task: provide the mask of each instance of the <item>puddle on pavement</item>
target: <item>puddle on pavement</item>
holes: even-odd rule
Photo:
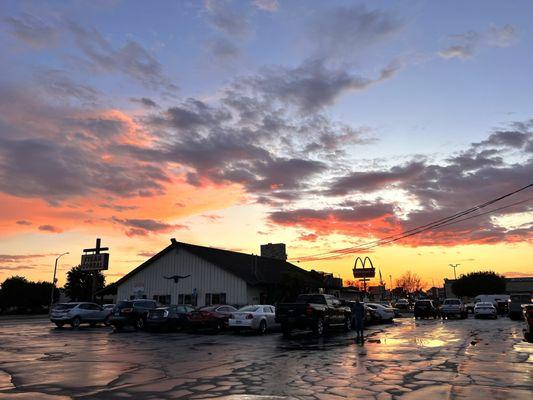
[[[441,347],[446,343],[443,341],[438,339],[420,338],[409,339],[405,339],[389,338],[383,337],[379,340],[381,344],[392,346],[410,345],[412,344],[423,347],[430,347],[428,348],[437,347]]]

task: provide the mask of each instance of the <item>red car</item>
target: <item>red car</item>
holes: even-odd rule
[[[195,311],[190,314],[189,321],[190,326],[193,330],[205,328],[212,329],[218,332],[228,327],[228,320],[233,312],[238,311],[235,307],[228,305],[214,305],[210,306],[204,306]]]

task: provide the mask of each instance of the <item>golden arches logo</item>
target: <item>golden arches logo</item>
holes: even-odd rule
[[[375,269],[371,260],[368,256],[364,258],[357,257],[354,264],[353,272],[354,278],[371,278],[375,277]],[[367,261],[370,265],[370,267],[366,267]],[[357,268],[359,263],[362,268]]]

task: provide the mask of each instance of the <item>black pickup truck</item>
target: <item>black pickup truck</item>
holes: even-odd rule
[[[334,326],[344,327],[345,330],[350,330],[351,326],[351,312],[350,308],[341,304],[340,300],[331,295],[321,294],[303,294],[298,296],[295,303],[282,303],[277,305],[275,318],[276,322],[280,323],[282,331],[285,336],[289,336],[292,329],[311,329],[316,335],[321,336],[326,328]]]

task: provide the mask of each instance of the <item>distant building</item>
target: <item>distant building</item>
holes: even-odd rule
[[[285,261],[287,260],[286,245],[283,243],[272,244],[274,243],[270,243],[260,246],[261,256],[264,257],[276,259]]]

